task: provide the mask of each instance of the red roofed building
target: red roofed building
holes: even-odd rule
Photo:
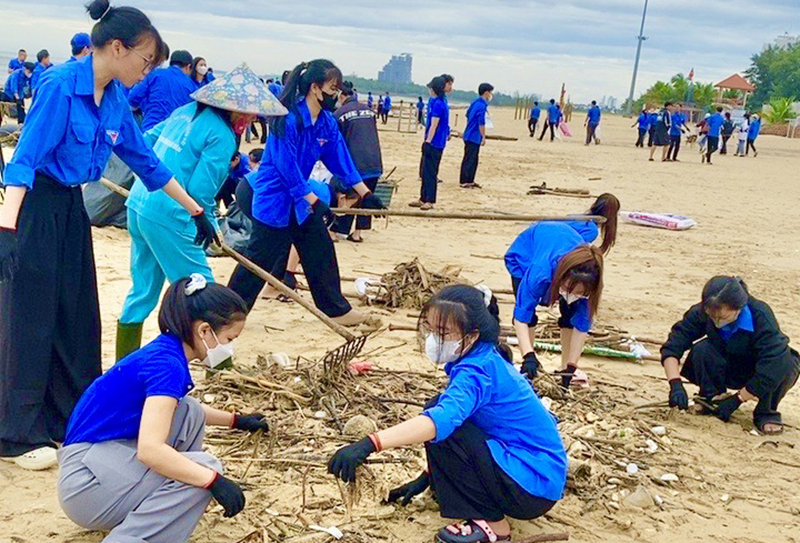
[[[742,107],[746,106],[747,99],[749,94],[755,91],[755,87],[743,77],[737,73],[732,75],[715,85],[719,90],[718,101],[722,101],[723,92],[726,90],[733,90],[740,91],[743,96],[743,102]]]

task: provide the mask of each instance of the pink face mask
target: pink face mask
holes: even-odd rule
[[[237,120],[233,122],[232,127],[234,133],[238,135],[242,135],[245,131],[252,121],[249,117],[241,116]]]

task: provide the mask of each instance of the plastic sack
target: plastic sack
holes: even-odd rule
[[[567,137],[572,137],[572,135],[566,122],[562,121],[558,126],[558,127],[563,134]]]
[[[687,230],[696,226],[696,222],[691,218],[684,216],[669,214],[663,214],[644,212],[620,212],[620,216],[624,222],[628,223],[677,231]]]

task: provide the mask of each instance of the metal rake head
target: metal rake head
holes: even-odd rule
[[[354,359],[363,351],[368,335],[363,335],[348,341],[339,347],[326,353],[323,359],[323,366],[326,372],[334,372],[346,370],[348,363]]]

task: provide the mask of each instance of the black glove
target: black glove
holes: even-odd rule
[[[294,272],[286,271],[283,277],[283,283],[288,287],[293,290],[297,290],[297,280]]]
[[[669,407],[677,407],[682,410],[688,410],[688,395],[680,378],[670,379]]]
[[[562,381],[561,386],[565,389],[569,389],[574,372],[577,370],[577,367],[573,365],[568,365],[566,369],[562,372],[561,379]]]
[[[380,198],[372,192],[368,192],[366,195],[361,198],[360,206],[365,209],[369,209],[382,210],[387,208]]]
[[[411,502],[412,498],[424,492],[430,486],[430,482],[428,473],[424,472],[416,479],[390,491],[389,496],[385,503],[395,503],[400,500],[399,505],[405,507]]]
[[[269,430],[269,425],[263,414],[259,413],[254,413],[249,415],[245,415],[235,414],[234,417],[233,428],[239,430],[254,432],[261,430],[266,434]]]
[[[328,464],[328,472],[346,482],[351,482],[355,481],[355,473],[357,468],[365,462],[369,455],[376,451],[375,445],[368,436],[358,442],[344,447],[338,450],[331,458]]]
[[[242,511],[245,505],[246,499],[240,486],[235,482],[217,473],[211,484],[208,488],[214,498],[223,508],[225,512],[223,517],[230,518],[236,515]]]
[[[534,379],[537,377],[540,365],[540,364],[534,352],[532,351],[524,355],[521,369],[521,373],[525,375],[530,379]]]
[[[717,409],[714,414],[721,420],[725,422],[729,421],[733,413],[742,405],[742,401],[737,393],[728,397],[717,404]]]
[[[18,266],[18,247],[17,234],[16,230],[0,228],[0,283],[10,280],[13,276]]]
[[[191,217],[196,223],[197,233],[194,242],[197,245],[202,246],[204,250],[208,248],[213,241],[218,245],[221,245],[218,235],[212,223],[205,212]]]
[[[314,214],[320,216],[321,219],[326,228],[330,227],[332,225],[336,218],[333,212],[331,211],[329,206],[325,202],[318,198],[312,206],[312,210]]]

